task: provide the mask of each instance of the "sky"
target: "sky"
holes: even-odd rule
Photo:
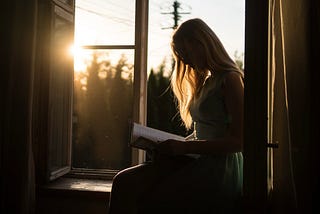
[[[96,44],[113,45],[134,45],[134,34],[135,0],[76,0],[75,43],[76,46]],[[244,51],[244,28],[245,0],[179,0],[180,5],[179,12],[187,13],[189,14],[182,14],[179,23],[191,18],[201,18],[209,25],[218,36],[224,45],[231,57],[233,57],[236,50],[241,55]],[[165,58],[169,64],[171,59],[170,41],[173,30],[171,28],[174,22],[172,14],[165,14],[173,11],[173,0],[149,0],[148,65],[148,71],[152,68],[157,68]],[[124,52],[129,57],[129,61],[133,60],[133,52],[129,50]],[[84,69],[79,64],[75,69]],[[116,56],[120,51],[114,51]]]

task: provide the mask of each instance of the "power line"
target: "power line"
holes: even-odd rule
[[[80,6],[76,6],[76,9],[80,9],[81,10],[89,13],[94,14],[100,17],[107,18],[109,20],[115,21],[117,23],[123,24],[128,26],[133,27],[133,21],[131,20],[120,17],[117,17],[109,15],[105,13],[100,13],[94,10],[88,9],[85,8]]]

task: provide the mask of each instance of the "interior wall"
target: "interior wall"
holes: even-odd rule
[[[310,27],[310,37],[309,46],[311,50],[310,61],[310,71],[311,75],[310,82],[310,94],[311,104],[310,108],[311,116],[311,126],[310,130],[311,136],[311,144],[308,149],[309,149],[309,161],[310,165],[309,169],[310,175],[309,186],[311,189],[309,193],[311,202],[311,208],[314,213],[320,213],[320,207],[318,201],[318,195],[320,191],[320,158],[319,153],[320,149],[320,145],[319,141],[320,137],[319,127],[320,115],[319,111],[320,107],[319,84],[320,76],[318,67],[320,56],[320,16],[320,0],[310,0],[311,3],[310,8],[310,19],[311,19],[309,23]]]
[[[23,1],[19,0],[1,2],[1,13],[0,24],[1,29],[0,40],[1,58],[0,56],[1,80],[1,86],[0,135],[0,169],[1,173],[0,180],[0,213],[32,213],[34,210],[34,172],[33,157],[31,141],[31,106],[32,100],[35,51],[36,19],[37,9],[36,4],[36,0]]]

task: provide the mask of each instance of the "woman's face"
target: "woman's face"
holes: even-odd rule
[[[201,43],[201,42],[195,39],[183,37],[180,35],[181,36],[174,37],[173,44],[173,49],[177,56],[182,60],[184,64],[188,65],[194,69],[203,70],[207,70],[207,60],[204,47]]]
[[[202,70],[207,69],[207,64],[206,59],[205,50],[203,46],[200,42],[188,42],[190,43],[186,43],[186,47],[185,48],[187,57],[185,63],[189,65],[193,68],[199,69]]]

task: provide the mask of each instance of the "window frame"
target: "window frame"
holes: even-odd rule
[[[69,172],[71,168],[71,146],[70,142],[72,138],[72,102],[73,84],[69,84],[71,80],[73,83],[73,72],[69,71],[69,69],[73,68],[73,60],[67,60],[64,65],[67,69],[63,71],[67,71],[62,78],[63,84],[67,85],[67,87],[63,88],[63,94],[58,96],[64,97],[61,104],[54,94],[59,94],[59,91],[52,90],[57,88],[54,81],[55,77],[58,72],[56,69],[52,69],[52,66],[56,64],[54,61],[56,56],[53,51],[55,46],[54,43],[54,39],[55,27],[57,19],[61,19],[64,21],[69,23],[73,28],[74,24],[74,15],[68,12],[59,6],[54,4],[52,7],[52,15],[53,13],[52,23],[51,44],[50,50],[51,50],[49,70],[50,74],[50,87],[48,95],[49,102],[48,117],[49,134],[48,139],[48,154],[49,159],[48,164],[49,171],[48,178],[50,181],[55,179]],[[53,166],[50,160],[54,158],[51,152],[54,148],[59,147],[59,145],[65,149],[64,154],[57,153],[58,157],[55,159],[64,164],[57,169],[52,169]],[[57,103],[62,105],[62,112],[55,112],[55,107]],[[73,29],[70,29],[69,30],[73,38]],[[56,121],[56,120],[60,119],[63,125]],[[58,135],[58,139],[56,138],[56,134]]]
[[[58,127],[50,125],[54,123],[56,118],[49,115],[52,108],[49,104],[55,101],[50,98],[53,83],[51,77],[50,65],[54,63],[52,58],[54,49],[51,45],[54,22],[54,16],[58,15],[67,20],[74,22],[75,8],[74,1],[67,1],[72,3],[67,5],[65,1],[55,0],[50,1],[43,1],[39,2],[39,11],[36,66],[37,73],[35,73],[34,80],[33,115],[33,142],[35,150],[35,155],[37,174],[37,179],[39,184],[44,184],[63,176],[67,176],[89,178],[98,178],[111,179],[117,172],[117,170],[72,170],[71,162],[72,128],[72,119],[73,107],[67,101],[62,108],[65,115],[68,119],[66,133],[63,138],[67,138],[68,146],[68,151],[66,151],[68,163],[60,168],[53,171],[50,170],[51,147],[55,144],[53,135]],[[134,92],[133,97],[134,101],[133,110],[133,121],[146,124],[147,63],[148,19],[148,0],[137,0],[135,3],[135,41],[133,45],[109,45],[92,47],[88,46],[87,48],[94,48],[99,49],[103,48],[112,49],[134,49]],[[143,162],[144,158],[144,152],[136,149],[132,149],[132,165]],[[70,86],[70,90],[67,94],[69,99],[73,101],[73,78],[68,79]],[[72,59],[70,61],[71,65],[70,70],[72,77],[74,72]],[[72,24],[69,29],[74,33],[74,24]]]
[[[82,46],[83,49],[92,50],[134,50],[134,65],[133,98],[133,121],[142,124],[146,125],[147,99],[147,69],[148,25],[148,12],[149,8],[148,4],[148,0],[135,0],[135,24],[134,45],[86,45]],[[99,178],[106,179],[112,179],[119,170],[103,169],[85,169],[73,168],[71,165],[71,171],[66,175],[70,177],[87,178],[91,178],[95,179]],[[135,165],[141,163],[145,160],[145,152],[134,148],[132,148],[131,157],[131,165]]]
[[[74,13],[75,0],[52,0],[55,4],[60,6],[61,7],[62,7],[68,11],[72,13]]]
[[[245,211],[251,210],[255,213],[263,213],[267,210],[268,192],[267,170],[268,162],[267,154],[268,126],[269,121],[268,116],[268,86],[270,58],[270,13],[269,8],[270,4],[269,0],[264,1],[246,0],[245,31],[245,70],[244,123],[244,181],[243,193],[244,197],[243,204]]]
[[[67,59],[63,57],[63,72],[53,66],[55,63],[56,49],[54,45],[54,41],[67,45],[65,40],[55,40],[55,18],[60,19],[69,25],[66,29],[68,33],[71,44],[74,31],[74,12],[69,6],[62,4],[56,4],[56,1],[40,1],[38,6],[39,12],[37,27],[38,32],[37,39],[37,45],[35,71],[34,79],[33,110],[32,131],[33,145],[35,152],[35,162],[37,182],[39,184],[47,183],[68,173],[71,168],[71,153],[72,113],[73,73],[73,60],[71,56]],[[58,151],[63,148],[65,151],[62,156]],[[57,167],[53,168],[53,159],[55,159],[55,163]],[[57,152],[52,152],[57,148]],[[60,144],[60,148],[56,147]],[[64,124],[62,127],[60,123]]]
[[[269,43],[268,9],[269,1],[264,1],[246,0],[245,35],[245,91],[244,154],[244,191],[245,203],[251,206],[255,206],[259,210],[265,210],[267,199],[267,146],[266,148],[268,119],[267,110],[267,102],[268,96],[267,92]],[[47,46],[50,37],[48,31],[48,24],[51,20],[50,9],[56,0],[51,1],[39,1],[39,8],[38,35],[37,47],[36,66],[37,71],[34,78],[33,119],[33,141],[35,152],[37,175],[40,181],[48,180],[48,137],[50,134],[48,128],[49,119],[48,118],[48,104],[49,78],[47,69],[49,64],[49,52]],[[135,68],[134,83],[134,121],[138,122],[142,124],[146,124],[146,102],[147,64],[148,18],[148,0],[136,0],[135,41],[135,60],[134,64]],[[141,150],[133,149],[132,162],[133,165],[144,161],[145,155]],[[75,175],[84,174],[90,178],[90,173],[86,172],[76,172]],[[104,174],[106,172],[99,172],[95,171],[91,173],[92,176]],[[58,173],[56,178],[62,175]],[[72,9],[74,16],[74,5]]]

